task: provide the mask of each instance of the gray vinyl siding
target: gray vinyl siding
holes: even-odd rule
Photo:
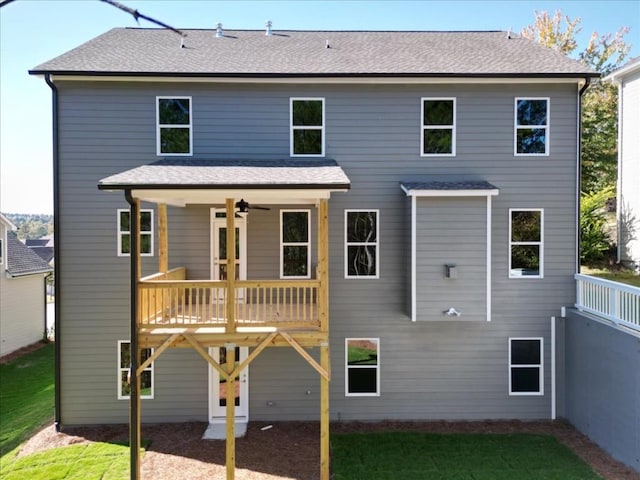
[[[417,281],[416,290],[416,320],[443,321],[487,321],[486,303],[487,281],[487,197],[434,197],[417,199],[416,270]],[[456,265],[457,278],[445,278],[445,265]],[[451,308],[461,313],[460,317],[454,317],[443,314]]]
[[[266,159],[289,158],[289,98],[295,96],[325,97],[326,155],[340,164],[353,183],[350,192],[333,194],[329,203],[330,267],[330,317],[332,368],[331,419],[416,419],[549,418],[550,317],[574,301],[577,86],[573,85],[516,84],[506,85],[242,85],[92,82],[60,82],[60,207],[59,258],[56,275],[61,288],[62,380],[62,423],[67,424],[127,422],[127,402],[116,400],[116,342],[129,337],[129,257],[116,257],[116,209],[128,207],[123,194],[97,191],[99,179],[156,160],[155,104],[157,95],[193,96],[193,159],[231,158]],[[446,179],[452,176],[488,181],[500,190],[492,202],[492,322],[411,322],[408,310],[410,203],[398,184],[402,181]],[[267,420],[318,418],[318,375],[291,349],[266,350],[252,365],[250,375],[250,418]],[[165,352],[155,364],[156,398],[143,401],[143,421],[207,420],[207,364],[189,349]],[[210,257],[209,204],[182,208],[169,207],[169,266],[186,266],[191,278],[208,278]],[[543,208],[545,225],[545,270],[543,279],[508,279],[508,214],[509,208]],[[344,209],[379,209],[380,235],[380,279],[344,279]],[[509,397],[508,392],[508,337],[513,336],[545,337],[545,395],[541,397]],[[513,152],[514,97],[550,96],[550,155],[546,157],[514,157]],[[381,396],[368,398],[344,396],[344,337],[379,337],[381,353]],[[457,98],[456,157],[420,157],[420,99],[431,95]],[[248,217],[248,279],[278,278],[279,209],[306,206],[270,205],[271,211],[251,210]],[[485,240],[475,227],[486,220],[486,199],[481,198],[462,208],[461,214],[473,212],[473,229],[455,234]],[[485,298],[475,291],[462,313],[483,311]],[[145,275],[157,269],[157,244],[154,256],[142,259]],[[481,250],[475,242],[468,261],[482,265]],[[312,205],[312,251],[315,255],[316,208]],[[466,261],[460,261],[460,275],[467,272]],[[443,290],[443,298],[460,292]],[[428,288],[427,276],[418,280]],[[277,407],[265,406],[272,399]]]

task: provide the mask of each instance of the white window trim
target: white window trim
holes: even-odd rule
[[[156,156],[193,156],[193,104],[191,96],[156,96]],[[160,124],[159,111],[159,99],[187,99],[189,102],[189,125],[173,124]],[[189,153],[161,153],[161,128],[182,128],[189,129]]]
[[[380,359],[380,338],[368,337],[347,337],[345,340],[345,358],[344,362],[345,366],[345,397],[380,397],[380,368],[381,364]],[[360,366],[354,365],[348,365],[348,341],[357,341],[362,340],[371,341],[375,341],[377,346],[377,365],[375,365],[376,371],[376,393],[349,393],[348,387],[349,373],[349,369],[368,368],[375,368],[371,365],[364,365]]]
[[[550,148],[550,125],[551,121],[550,116],[551,111],[550,104],[550,97],[515,97],[514,102],[514,156],[536,156],[540,157],[549,156]],[[545,100],[547,105],[546,119],[547,123],[544,125],[518,125],[518,113],[517,108],[519,100]],[[517,153],[517,134],[519,128],[526,129],[536,128],[545,130],[545,153]]]
[[[544,278],[544,209],[540,208],[510,208],[508,220],[509,227],[508,234],[508,278],[513,279],[539,279]],[[512,242],[512,212],[519,212],[524,211],[540,212],[540,241]],[[515,245],[539,245],[539,275],[513,275],[511,262],[512,260],[511,247]]]
[[[280,212],[280,267],[280,279],[311,279],[311,211],[308,209],[282,209]],[[285,213],[290,213],[293,212],[303,212],[307,213],[307,242],[283,242],[283,221]],[[284,257],[283,252],[285,246],[306,246],[307,250],[307,276],[284,276]]]
[[[345,209],[344,214],[344,279],[380,279],[380,274],[380,213],[379,209]],[[347,238],[348,234],[348,213],[353,212],[376,212],[376,242],[348,242]],[[348,275],[348,246],[357,246],[358,245],[375,245],[376,249],[376,274],[368,276],[362,275]]]
[[[456,97],[421,97],[420,122],[420,157],[456,157],[456,140],[457,108]],[[439,100],[452,101],[453,103],[453,125],[434,125],[424,126],[424,107],[425,101],[441,101]],[[431,130],[440,129],[452,130],[452,153],[424,153],[424,131],[427,129]]]
[[[325,109],[325,97],[290,97],[290,157],[325,157],[325,141],[326,137],[325,126],[326,122]],[[293,103],[296,101],[321,101],[322,107],[322,122],[321,126],[294,126],[293,121]],[[321,130],[321,154],[294,154],[294,130]]]
[[[122,372],[129,372],[130,368],[128,367],[121,367],[120,362],[122,345],[132,343],[128,340],[118,340],[117,357],[117,396],[118,400],[126,400],[130,399],[130,395],[122,395],[121,386],[121,376]],[[148,367],[143,370],[151,372],[151,395],[141,395],[140,398],[143,399],[153,399],[155,392],[154,363],[156,362],[152,362]],[[152,356],[154,352],[154,348],[150,348]]]
[[[508,356],[508,376],[509,396],[544,396],[544,337],[509,337]],[[540,349],[540,364],[518,364],[514,365],[511,363],[512,359],[511,353],[512,347],[512,340],[535,340],[539,341]],[[536,392],[512,392],[512,368],[539,368],[539,380],[540,390]]]
[[[122,257],[129,257],[131,253],[122,253],[122,234],[131,234],[131,231],[122,231],[121,229],[120,217],[122,212],[126,212],[130,214],[130,209],[117,209],[117,256]],[[150,244],[151,248],[149,253],[141,253],[141,256],[150,257],[154,256],[154,213],[152,209],[140,209],[140,215],[144,212],[149,212],[151,217],[150,220],[150,226],[151,230],[149,231],[140,232],[140,235],[146,235],[150,236]],[[130,226],[131,224],[131,218],[130,220]]]

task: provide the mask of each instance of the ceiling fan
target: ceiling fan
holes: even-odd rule
[[[235,208],[239,208],[239,213],[247,213],[249,209],[270,210],[270,208],[256,205],[251,205],[243,199],[241,199],[241,200],[235,203]]]

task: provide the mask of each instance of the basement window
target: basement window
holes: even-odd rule
[[[345,383],[345,396],[380,396],[380,390],[379,338],[345,338],[345,358],[346,362]]]
[[[543,395],[544,391],[543,360],[543,338],[538,337],[536,338],[509,338],[509,395],[515,396],[536,395]]]
[[[131,356],[130,341],[122,340],[118,340],[118,374],[117,385],[118,399],[129,399],[131,391],[130,382],[133,381],[133,376],[130,377]],[[140,399],[154,399],[154,366],[152,361],[142,372],[141,379]],[[153,355],[154,348],[143,348],[141,351],[140,365]]]

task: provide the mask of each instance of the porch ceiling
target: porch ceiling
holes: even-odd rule
[[[178,158],[161,160],[106,177],[98,182],[99,190],[129,190],[135,198],[145,201],[174,205],[224,203],[226,198],[243,199],[256,203],[312,203],[329,196],[333,191],[347,191],[350,187],[350,181],[340,166],[334,160],[326,159],[246,160],[201,160]]]

